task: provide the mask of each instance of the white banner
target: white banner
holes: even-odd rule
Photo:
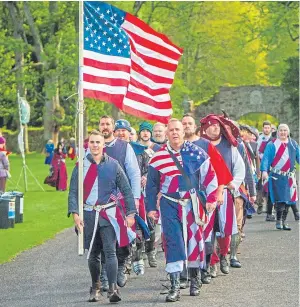
[[[19,134],[18,137],[18,143],[19,149],[23,158],[24,158],[25,151],[24,144],[24,136],[23,138],[24,132],[24,128],[21,124],[21,129]]]
[[[26,99],[22,97],[19,97],[20,110],[21,114],[21,124],[23,125],[28,124],[28,123],[30,120],[30,106]]]

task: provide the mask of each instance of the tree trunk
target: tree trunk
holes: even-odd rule
[[[121,110],[116,107],[113,105],[112,106],[112,117],[116,120],[120,119],[122,115],[122,114]]]
[[[16,3],[12,2],[4,2],[9,11],[13,24],[14,30],[13,35],[15,39],[21,41],[23,40],[22,36],[25,37],[22,21],[22,19],[19,13]],[[18,94],[22,97],[26,96],[23,79],[23,75],[24,57],[23,51],[18,46],[15,50],[15,58],[16,76],[17,90]],[[25,153],[29,153],[28,130],[27,125],[24,125],[24,145]],[[22,44],[18,45],[22,47]],[[21,123],[18,124],[21,126]]]

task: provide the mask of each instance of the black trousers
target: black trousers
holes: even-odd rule
[[[102,227],[98,226],[97,232],[88,262],[88,264],[92,281],[92,285],[93,289],[100,280],[100,273],[101,251],[103,251],[105,258],[105,262],[107,273],[108,280],[109,284],[116,283],[117,281],[118,262],[116,252],[116,245],[117,241],[115,232],[113,227],[114,226],[111,225]]]

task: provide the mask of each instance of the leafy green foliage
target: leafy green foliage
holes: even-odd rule
[[[290,97],[289,96],[288,102],[292,104],[293,107],[297,114],[298,114],[299,110],[299,57],[292,57],[287,60],[287,63],[289,66],[284,76],[284,78],[282,84],[283,87],[289,95]]]
[[[265,85],[281,85],[284,79],[286,89],[291,92],[292,71],[288,70],[291,64],[288,59],[298,57],[298,2],[176,2],[154,1],[150,2],[136,1],[127,2],[121,1],[110,4],[138,16],[156,30],[165,34],[176,44],[184,49],[175,77],[171,93],[174,115],[179,118],[183,113],[182,103],[185,96],[193,100],[196,106],[207,100],[217,92],[220,86]],[[52,3],[39,1],[28,3],[44,49],[41,56],[42,65],[39,61],[34,44],[33,34],[24,13],[24,3],[16,2],[24,33],[23,41],[17,40],[13,37],[13,22],[4,3],[0,3],[0,88],[1,92],[0,103],[0,116],[14,129],[17,125],[16,93],[17,85],[14,52],[18,47],[24,53],[22,81],[26,90],[26,96],[31,105],[32,114],[29,125],[42,126],[46,100],[58,90],[60,106],[60,116],[55,116],[51,119],[59,125],[74,125],[77,108],[77,96],[68,97],[77,92],[78,70],[78,3],[65,1]],[[111,115],[112,105],[86,98],[86,110],[87,126],[97,126],[99,116],[107,113]],[[136,127],[140,119],[122,113],[122,115]]]

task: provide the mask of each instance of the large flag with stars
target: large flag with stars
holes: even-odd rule
[[[83,75],[83,81],[84,97],[93,98],[111,103],[123,111],[132,115],[146,119],[166,123],[172,114],[172,106],[169,92],[173,82],[176,69],[183,50],[175,45],[164,35],[157,32],[136,17],[104,2],[84,1],[84,45],[83,56],[84,60]]]

